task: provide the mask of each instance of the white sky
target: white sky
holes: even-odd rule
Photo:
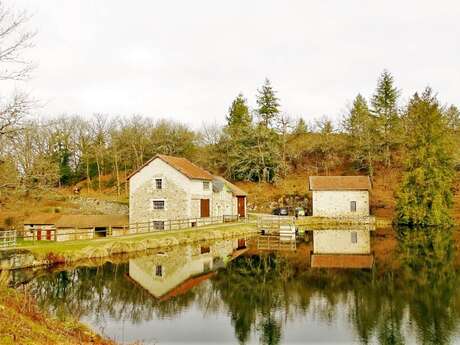
[[[156,118],[170,118],[198,127],[204,122],[223,123],[230,103],[239,92],[243,92],[251,106],[255,105],[255,92],[268,76],[280,96],[283,111],[295,117],[302,116],[308,121],[321,116],[340,117],[359,91],[367,97],[374,91],[377,78],[384,68],[390,69],[405,100],[414,92],[429,85],[437,91],[442,102],[460,104],[460,3],[456,1],[423,1],[287,0],[235,0],[229,1],[207,0],[129,1],[103,0],[4,0],[7,5],[28,9],[34,16],[30,24],[38,33],[35,47],[29,53],[38,66],[32,80],[15,86],[29,91],[45,105],[38,112],[53,115],[64,113],[88,115],[98,112],[116,115],[142,114]],[[2,95],[9,88],[3,86]]]

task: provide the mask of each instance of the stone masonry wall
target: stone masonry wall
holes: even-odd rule
[[[152,220],[164,220],[188,218],[189,200],[189,195],[171,179],[162,175],[164,188],[160,190],[156,189],[154,184],[155,182],[154,178],[146,181],[133,192],[130,196],[130,223],[139,223],[148,222]],[[152,199],[165,199],[165,210],[154,210]]]
[[[358,217],[369,216],[369,195],[368,191],[313,191],[313,216],[324,217]],[[351,201],[356,201],[356,212],[351,212],[350,205]]]

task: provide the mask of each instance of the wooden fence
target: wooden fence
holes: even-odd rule
[[[97,239],[107,237],[118,237],[145,234],[157,232],[165,232],[182,230],[226,223],[247,222],[247,218],[241,218],[236,215],[223,215],[225,216],[201,218],[192,218],[160,221],[155,221],[114,226],[110,225],[104,226],[89,226],[82,228],[77,226],[68,228],[61,228],[33,229],[32,232],[25,233],[21,236],[23,240],[36,242],[45,241],[88,240]]]
[[[17,235],[15,230],[9,230],[7,231],[0,231],[0,248],[4,248],[16,246]]]

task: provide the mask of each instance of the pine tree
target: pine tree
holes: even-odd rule
[[[309,130],[308,126],[302,117],[297,121],[297,122],[293,131],[293,134],[296,135],[305,134],[309,132]]]
[[[271,85],[269,79],[265,79],[265,83],[259,91],[258,89],[257,99],[257,103],[258,107],[257,112],[261,120],[261,122],[266,128],[270,127],[275,119],[279,113],[279,100],[276,96],[276,92]]]
[[[227,125],[230,127],[242,126],[246,126],[250,125],[252,121],[248,106],[247,105],[247,101],[241,92],[232,103],[228,111],[227,120]]]
[[[358,94],[354,101],[349,114],[345,119],[343,124],[344,128],[350,136],[350,148],[353,158],[357,163],[359,168],[366,168],[370,176],[373,177],[374,167],[374,159],[377,149],[375,143],[375,132],[376,122],[375,118],[371,113],[365,99],[362,95]]]
[[[421,97],[417,94],[413,96],[409,103],[405,119],[407,133],[405,137],[407,156],[402,184],[397,195],[396,221],[400,224],[428,226],[449,224],[451,220],[448,210],[452,203],[452,183],[453,173],[451,136],[447,135],[448,131],[447,121],[438,102],[431,89],[427,87]]]
[[[388,168],[391,164],[391,150],[399,145],[400,132],[400,119],[399,119],[397,102],[399,97],[399,92],[394,85],[394,81],[393,77],[389,72],[385,70],[380,77],[378,83],[376,91],[371,100],[372,111],[378,120],[379,140],[384,163]]]

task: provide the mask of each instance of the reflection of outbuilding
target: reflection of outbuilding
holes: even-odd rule
[[[129,260],[129,277],[156,298],[161,300],[165,300],[178,295],[183,294],[213,275],[213,271],[224,265],[226,261],[231,259],[236,256],[236,253],[241,254],[246,248],[241,248],[243,244],[242,240],[233,239],[231,240],[224,240],[209,244],[199,245],[177,246],[166,252],[160,252],[155,255],[139,258]]]
[[[24,220],[25,239],[42,240],[50,240],[61,241],[74,240],[91,239],[96,237],[119,236],[128,233],[128,217],[117,215],[52,215],[40,215]]]
[[[313,252],[311,258],[311,263],[312,267],[361,268],[370,268],[373,264],[373,257],[371,254],[371,232],[375,227],[367,225],[355,225],[351,228],[340,228],[318,229],[313,230]]]

